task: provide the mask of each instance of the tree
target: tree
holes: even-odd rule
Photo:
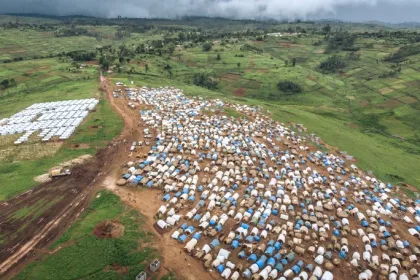
[[[149,69],[149,68],[148,64],[145,64],[145,72],[147,73]]]
[[[186,36],[183,32],[179,32],[181,33],[178,33],[178,40],[181,41],[181,42],[186,40]]]
[[[172,66],[168,64],[167,64],[163,67],[168,73],[169,77],[172,77]]]
[[[118,73],[121,73],[121,69],[120,64],[116,64],[115,66]]]
[[[295,56],[292,60],[292,65],[294,68],[296,64],[296,60]]]
[[[286,68],[288,66],[289,62],[290,61],[286,60],[284,62]]]
[[[169,55],[172,55],[173,54],[175,50],[175,46],[174,45],[170,45],[169,47],[168,45],[168,51]]]
[[[101,56],[99,62],[101,66],[102,69],[104,70],[108,70],[110,65],[110,63],[108,59],[104,56]]]
[[[204,43],[202,47],[203,51],[207,52],[211,50],[212,49],[212,45],[209,43]]]
[[[123,57],[119,57],[119,61],[121,65],[124,61],[124,58]]]
[[[221,58],[220,54],[217,54],[217,55],[216,59],[219,60],[221,60]]]
[[[237,68],[240,68],[241,67],[241,63],[239,61],[237,64]]]
[[[330,33],[332,28],[331,28],[330,24],[325,25],[322,29],[323,33],[325,34],[329,34]]]

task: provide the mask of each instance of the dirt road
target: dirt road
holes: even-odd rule
[[[157,279],[169,272],[173,272],[177,275],[178,279],[198,280],[209,279],[220,279],[216,272],[210,273],[204,269],[204,267],[201,263],[185,252],[176,240],[172,239],[169,234],[158,234],[153,226],[154,222],[153,218],[161,204],[161,191],[157,189],[148,189],[144,188],[140,189],[118,188],[114,185],[115,180],[106,180],[110,183],[105,186],[118,195],[125,203],[138,210],[145,216],[145,223],[144,225],[148,231],[154,234],[156,241],[153,245],[161,255],[161,260],[163,268],[159,272]]]
[[[112,98],[112,84],[108,80],[101,76],[101,85],[105,98],[113,105],[124,120],[125,125],[121,134],[106,147],[101,150],[90,160],[84,164],[73,168],[71,176],[58,178],[38,186],[27,192],[0,204],[0,234],[8,239],[0,245],[0,278],[9,278],[28,262],[36,257],[39,251],[43,249],[68,228],[86,207],[97,190],[101,188],[104,179],[108,176],[115,176],[114,172],[118,172],[119,166],[126,162],[126,157],[131,141],[137,137],[138,129],[136,129],[138,117],[134,111],[126,113],[122,106],[127,106],[121,101],[117,101]],[[35,213],[19,219],[14,218],[19,210],[32,205],[41,200],[54,201],[53,205],[39,215]],[[24,230],[19,230],[24,226]]]

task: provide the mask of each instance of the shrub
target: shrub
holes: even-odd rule
[[[339,56],[333,55],[335,56],[328,57],[327,60],[324,61],[320,63],[319,67],[322,72],[335,72],[339,69],[344,68],[346,65],[345,61]]]
[[[212,49],[212,45],[209,43],[204,43],[202,47],[203,51],[207,52],[211,50]]]
[[[217,88],[218,81],[217,80],[214,76],[214,75],[207,73],[197,73],[193,75],[193,82],[195,85],[209,89],[213,89]]]
[[[298,84],[294,82],[285,80],[287,81],[281,81],[277,84],[277,88],[282,92],[288,95],[294,94],[302,92],[302,87]]]
[[[405,45],[407,46],[403,46],[398,50],[385,59],[390,62],[400,62],[405,60],[407,56],[415,55],[420,53],[420,45]]]

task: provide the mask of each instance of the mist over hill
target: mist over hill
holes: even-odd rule
[[[416,0],[296,0],[292,1],[286,0],[163,0],[159,1],[151,0],[75,0],[71,1],[63,0],[3,0],[0,9],[0,13],[35,13],[61,16],[74,14],[109,18],[118,16],[136,18],[175,18],[185,16],[223,17],[235,19],[276,19],[280,20],[309,19],[320,19],[325,18],[349,21],[369,21],[373,20],[387,22],[420,22],[420,1]]]

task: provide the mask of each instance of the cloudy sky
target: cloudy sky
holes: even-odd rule
[[[0,13],[36,13],[56,15],[82,15],[102,17],[115,17],[119,15],[125,17],[158,18],[174,18],[187,15],[202,16],[218,16],[239,19],[249,18],[254,19],[272,18],[277,19],[318,19],[331,18],[349,21],[365,21],[376,20],[390,22],[420,21],[420,0],[0,0]]]

